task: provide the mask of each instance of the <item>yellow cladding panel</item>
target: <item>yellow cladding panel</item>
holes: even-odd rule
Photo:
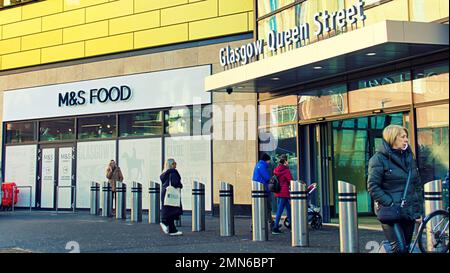
[[[0,25],[6,24],[19,21],[21,20],[22,12],[22,7],[17,7],[13,8],[1,10],[0,11]]]
[[[17,53],[2,56],[2,69],[8,69],[21,67],[39,64],[40,62],[40,49],[36,49],[38,50],[34,50]]]
[[[429,22],[436,21],[441,19],[448,18],[448,0],[444,1],[440,0],[426,0],[428,1],[420,0],[421,1],[415,0],[410,0],[410,9],[411,21]]]
[[[70,10],[81,8],[82,8],[108,2],[108,0],[64,0],[64,9],[65,11]]]
[[[227,15],[231,14],[244,12],[249,11],[253,11],[253,0],[219,0],[219,16]]]
[[[3,26],[3,34],[2,38],[4,39],[33,34],[41,31],[41,18],[35,18],[37,19],[33,19],[19,22],[6,25]]]
[[[189,3],[188,2],[188,0],[135,0],[135,13],[165,8],[180,5]]]
[[[16,52],[20,51],[20,47],[21,45],[20,40],[22,39],[18,38],[14,38],[12,39],[4,40],[0,40],[0,55],[2,55]]]
[[[248,32],[248,13],[242,13],[233,15],[205,20],[189,23],[189,40],[193,40],[206,38],[211,37],[227,35],[237,33]]]
[[[60,44],[62,44],[62,30],[60,29],[61,30],[57,30],[46,32],[36,34],[22,37],[22,50],[27,50],[45,47],[52,46]]]
[[[62,12],[63,8],[63,0],[46,0],[48,1],[44,1],[23,6],[22,16],[22,20],[24,20],[38,17],[57,13]]]
[[[46,63],[59,61],[73,59],[80,58],[84,57],[84,51],[85,49],[84,42],[79,42],[57,46],[45,48],[42,49],[42,63]]]
[[[160,10],[154,11],[128,16],[122,17],[115,19],[110,20],[109,27],[109,34],[112,35],[141,30],[153,28],[158,27],[160,23]]]
[[[72,11],[66,12],[44,17],[42,19],[42,31],[45,31],[60,28],[71,27],[69,26],[79,25],[85,23],[85,10],[83,9],[80,9]]]
[[[121,0],[119,1],[115,1],[107,4],[97,5],[92,7],[86,8],[86,22],[93,22],[116,17],[128,15],[133,13],[133,1],[129,0]]]
[[[407,21],[409,20],[408,9],[408,0],[393,0],[395,1],[388,2],[378,6],[376,6],[365,11],[367,18],[365,24],[370,25],[386,20],[390,20]]]
[[[155,46],[187,41],[188,39],[188,24],[180,24],[172,26],[159,28],[155,29],[136,32],[134,38],[135,38],[134,42],[135,48],[139,48]]]
[[[209,18],[217,16],[217,0],[208,0],[206,1],[198,2],[186,5],[171,8],[163,9],[161,12],[161,25],[169,25],[181,23]]]
[[[133,33],[129,33],[127,34],[107,37],[105,38],[91,40],[86,42],[86,56],[90,56],[110,53],[124,51],[133,49]]]
[[[84,40],[103,37],[108,35],[108,21],[99,22],[68,28],[64,29],[63,34],[63,43],[67,43]]]
[[[254,30],[254,24],[255,20],[254,16],[254,12],[249,12],[248,15],[248,26],[250,31]]]

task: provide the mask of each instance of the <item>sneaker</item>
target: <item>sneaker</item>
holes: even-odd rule
[[[167,226],[163,223],[161,221],[160,225],[162,229],[162,231],[166,234],[170,233],[169,232],[169,230],[168,226]]]
[[[274,228],[273,230],[272,228],[272,233],[273,235],[277,235],[282,234],[282,233],[279,228]]]
[[[178,231],[174,233],[169,233],[170,236],[180,236],[184,234],[180,231]]]

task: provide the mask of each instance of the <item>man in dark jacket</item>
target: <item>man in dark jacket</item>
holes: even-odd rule
[[[268,154],[264,153],[259,160],[256,165],[253,172],[253,176],[252,180],[263,184],[268,195],[266,204],[267,208],[267,218],[270,224],[272,225],[273,221],[272,216],[272,211],[271,204],[272,198],[271,193],[269,190],[268,185],[271,178],[270,174],[269,173],[269,168],[271,160],[271,158]]]
[[[409,172],[411,169],[410,183],[407,190],[406,198],[406,202],[401,211],[401,220],[394,223],[382,223],[382,227],[387,238],[391,244],[393,252],[408,252],[414,230],[415,223],[415,219],[419,219],[423,213],[423,186],[421,182],[417,166],[408,143],[408,133],[405,128],[397,125],[389,125],[383,132],[383,140],[381,145],[375,155],[370,159],[369,164],[368,189],[371,196],[376,202],[376,213],[380,206],[390,206],[394,204],[401,204],[403,192],[406,187]]]

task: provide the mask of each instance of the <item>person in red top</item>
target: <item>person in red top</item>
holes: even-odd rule
[[[274,225],[273,224],[272,234],[282,234],[279,228],[279,224],[281,216],[286,207],[287,213],[287,217],[290,221],[291,216],[290,193],[289,188],[290,182],[293,178],[289,169],[288,165],[287,156],[283,154],[279,159],[279,165],[275,168],[274,173],[277,177],[280,184],[280,192],[275,194],[278,199],[278,205],[276,217]]]

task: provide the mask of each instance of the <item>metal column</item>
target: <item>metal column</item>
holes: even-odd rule
[[[291,245],[294,247],[300,246],[305,247],[309,246],[308,221],[307,210],[308,210],[307,199],[307,187],[305,183],[300,181],[291,181],[290,187],[291,191],[290,193],[291,199],[291,234]]]
[[[126,184],[122,182],[117,182],[116,187],[115,210],[116,208],[116,219],[126,219]]]
[[[204,231],[205,229],[205,186],[204,184],[197,181],[193,181],[192,186],[192,231],[195,232]]]
[[[266,191],[264,184],[260,183],[261,182],[252,181],[252,229],[253,235],[252,237],[253,241],[268,241],[268,223],[267,214],[266,209],[267,211],[267,202],[268,194]]]
[[[154,224],[156,224],[160,222],[160,184],[153,181],[150,182],[149,192],[150,196],[149,201],[149,223]]]
[[[137,182],[133,182],[131,191],[132,193],[132,202],[131,221],[134,222],[141,222],[142,220],[142,186],[141,184]]]
[[[340,243],[340,251],[343,253],[358,253],[359,251],[358,221],[357,210],[357,202],[356,187],[349,183],[342,181],[338,181],[338,190],[339,212],[339,221]]]
[[[230,184],[225,182],[221,182],[221,185],[219,193],[220,197],[220,236],[235,236],[234,218],[234,197],[233,186]]]
[[[110,183],[108,182],[104,182],[103,185],[102,189],[103,193],[103,199],[102,216],[105,217],[112,217],[112,188]]]
[[[90,214],[93,215],[99,215],[100,213],[100,184],[95,182],[91,182],[90,210]]]
[[[442,180],[432,180],[434,181],[427,182],[424,186],[424,207],[425,215],[428,215],[437,210],[443,210],[442,193]],[[433,217],[427,224],[427,230],[430,230],[438,224],[442,219],[441,217]],[[428,251],[438,250],[433,247],[433,238],[430,236],[426,236],[427,243],[427,247]]]

